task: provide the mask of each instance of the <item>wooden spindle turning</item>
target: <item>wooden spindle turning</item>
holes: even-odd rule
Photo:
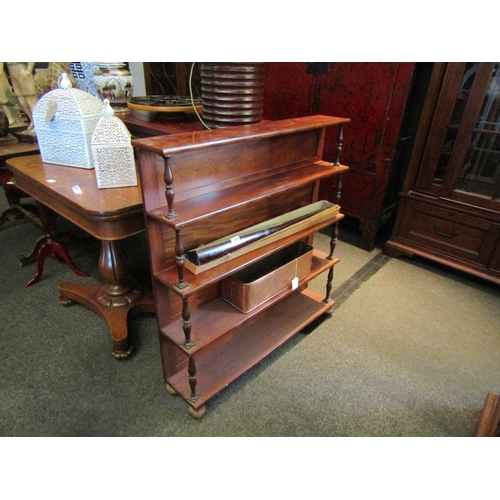
[[[184,279],[184,245],[182,240],[181,229],[176,229],[176,241],[175,245],[176,265],[179,281],[176,285],[177,288],[182,289],[189,285]]]
[[[171,156],[167,156],[164,161],[165,163],[164,175],[165,187],[165,195],[168,207],[168,212],[165,217],[169,220],[177,218],[178,216],[174,209],[174,199],[175,195],[173,187],[173,175],[171,167]]]
[[[189,308],[188,299],[184,297],[183,301],[182,316],[183,323],[182,327],[184,332],[185,337],[185,341],[181,344],[184,349],[188,350],[192,348],[197,344],[191,339],[191,327],[192,327],[190,318],[191,316]]]
[[[196,377],[196,367],[194,358],[190,357],[189,360],[188,370],[189,378],[189,382],[191,393],[187,400],[194,403],[200,398],[200,395],[196,393],[197,378]]]
[[[343,125],[340,125],[339,128],[337,143],[337,154],[336,159],[334,165],[339,166],[340,164],[340,154],[342,150],[343,144]]]

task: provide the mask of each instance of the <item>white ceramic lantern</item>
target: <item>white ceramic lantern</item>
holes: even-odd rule
[[[35,107],[33,114],[34,125],[42,159],[44,162],[89,169],[93,167],[93,163],[91,147],[91,137],[97,123],[102,115],[102,102],[97,98],[86,92],[71,87],[71,82],[64,72],[59,79],[59,88],[49,92],[40,98]]]
[[[108,100],[105,98],[102,116],[98,122],[92,136],[92,151],[93,155],[98,188],[107,188],[137,186],[137,177],[133,149],[131,145],[131,136],[123,121],[114,116],[114,111],[111,107]]]

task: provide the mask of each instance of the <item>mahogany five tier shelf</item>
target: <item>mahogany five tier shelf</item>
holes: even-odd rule
[[[344,216],[338,211],[342,176],[349,168],[340,164],[343,129],[350,119],[325,116],[308,116],[293,119],[139,139],[132,141],[138,156],[160,340],[163,371],[168,391],[181,396],[187,403],[191,417],[200,418],[206,413],[206,403],[228,385],[309,324],[332,308],[334,302],[330,299],[334,266],[339,260],[334,254],[338,231],[338,223]],[[277,294],[266,297],[248,312],[242,312],[222,296],[223,282],[249,267],[266,261],[298,242],[312,247],[315,232],[332,226],[329,255],[313,249],[309,273],[285,284]],[[264,227],[277,219],[289,220],[292,214],[325,205],[297,222],[294,218],[286,227],[240,249],[224,254],[205,268],[186,261],[194,250],[230,236],[229,242],[241,241],[238,235],[255,226]],[[337,135],[337,158],[333,163],[322,161],[325,136],[330,127]],[[319,182],[330,177],[335,195],[334,204],[318,200]],[[319,294],[308,287],[309,281],[325,272],[325,295]]]

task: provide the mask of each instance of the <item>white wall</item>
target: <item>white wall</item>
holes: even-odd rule
[[[133,77],[134,82],[133,95],[134,97],[145,96],[146,94],[146,90],[144,74],[143,62],[128,62],[129,69]]]

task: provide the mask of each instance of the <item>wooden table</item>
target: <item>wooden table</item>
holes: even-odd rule
[[[141,189],[140,185],[133,187],[106,189],[98,189],[94,170],[56,165],[42,162],[40,154],[22,157],[9,159],[6,163],[14,175],[17,186],[39,202],[70,221],[101,241],[102,245],[99,263],[99,268],[104,284],[100,285],[66,282],[59,284],[60,300],[62,305],[68,305],[77,302],[89,308],[102,317],[108,323],[113,343],[112,355],[118,359],[127,358],[133,350],[128,337],[127,319],[129,314],[155,313],[154,299],[150,291],[143,290],[140,285],[129,280],[127,266],[119,246],[120,240],[145,230]],[[75,185],[80,188],[81,194],[75,193]]]

